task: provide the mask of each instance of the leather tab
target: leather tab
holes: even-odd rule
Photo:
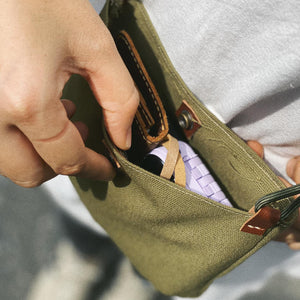
[[[170,180],[171,176],[173,175],[178,158],[179,150],[179,145],[177,139],[174,138],[170,135],[168,135],[168,139],[165,143],[161,144],[166,147],[168,151],[167,154],[166,160],[162,169],[160,176],[166,179]]]
[[[176,117],[179,119],[181,115],[184,115],[185,111],[190,117],[190,124],[188,124],[186,128],[183,128],[184,133],[187,139],[190,139],[193,135],[201,126],[201,122],[189,104],[184,100],[183,100],[182,104],[176,112]]]
[[[269,229],[275,226],[279,222],[281,213],[280,210],[272,208],[273,207],[268,206],[264,206],[248,220],[244,223],[240,229],[240,231],[258,235],[262,235]]]

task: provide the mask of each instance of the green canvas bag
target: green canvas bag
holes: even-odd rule
[[[127,56],[135,52],[150,82],[149,88],[161,101],[168,114],[169,123],[177,123],[176,115],[183,102],[187,104],[196,119],[200,121],[199,128],[187,137],[188,142],[205,162],[235,207],[228,207],[190,191],[172,182],[144,170],[126,159],[122,152],[115,148],[103,129],[101,110],[86,82],[79,76],[73,76],[66,86],[63,96],[76,102],[78,114],[74,118],[86,122],[90,131],[87,146],[103,154],[106,150],[102,143],[103,139],[122,169],[113,182],[99,182],[73,177],[72,181],[83,202],[94,218],[108,233],[112,239],[130,260],[139,273],[153,283],[157,289],[168,295],[195,296],[201,294],[216,277],[223,275],[231,270],[276,236],[279,232],[292,223],[296,216],[295,207],[299,204],[292,198],[287,198],[297,192],[297,185],[296,190],[287,192],[283,184],[261,159],[238,137],[205,108],[203,104],[191,93],[173,67],[153,27],[141,1],[108,1],[102,13],[102,17],[116,40],[121,36],[124,41],[133,47],[125,56],[125,60],[137,58]],[[136,82],[141,92],[141,97],[149,98],[146,91],[142,89],[140,83]],[[248,211],[256,204],[257,213],[254,218]],[[241,227],[245,222],[252,233],[241,231]],[[253,234],[252,230],[260,229],[265,227],[261,235]],[[278,195],[269,193],[280,191]]]

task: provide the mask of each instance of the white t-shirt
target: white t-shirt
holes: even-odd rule
[[[174,66],[189,88],[204,104],[241,137],[246,140],[258,140],[264,147],[266,161],[282,175],[286,177],[285,168],[287,159],[300,154],[300,4],[297,0],[247,1],[233,0],[229,1],[207,0],[197,0],[183,1],[177,0],[167,1],[143,0],[144,4],[164,46]]]
[[[300,111],[300,54],[300,6],[296,0],[240,1],[192,0],[188,1],[174,0],[143,0],[147,11],[174,66],[189,88],[205,105],[244,139],[258,140],[264,145],[266,160],[280,173],[285,175],[285,163],[291,156],[300,155],[299,115]],[[271,242],[241,265],[224,277],[217,280],[199,299],[208,300],[229,299],[233,300],[246,299],[295,299],[299,296],[297,291],[292,289],[294,285],[300,278],[300,253],[290,251],[285,244]],[[59,204],[64,206],[73,216],[93,229],[100,232],[100,226],[94,222],[81,203],[74,189],[66,177],[58,177],[44,185],[51,194],[54,200],[59,199]],[[105,0],[89,0],[99,13]],[[63,186],[65,192],[64,201],[62,199],[59,186]],[[275,295],[269,291],[275,291]]]

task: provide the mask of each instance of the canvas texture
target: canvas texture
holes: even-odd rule
[[[78,108],[75,120],[82,120],[88,125],[90,133],[86,146],[104,154],[103,137],[123,169],[113,182],[98,182],[80,178],[72,178],[73,183],[82,200],[95,220],[105,229],[112,239],[128,258],[139,273],[154,284],[157,289],[168,295],[199,296],[216,277],[223,275],[231,270],[277,235],[285,226],[292,222],[294,215],[284,223],[271,229],[262,236],[245,233],[239,230],[242,224],[251,217],[248,211],[260,197],[283,188],[283,184],[261,159],[237,136],[204,107],[202,103],[190,92],[173,67],[157,35],[141,2],[137,1],[113,1],[107,3],[101,16],[115,38],[122,29],[130,35],[169,115],[171,123],[175,112],[184,100],[191,106],[201,121],[201,128],[197,131],[189,142],[207,165],[233,203],[234,207],[227,207],[212,200],[196,194],[167,180],[146,171],[128,161],[111,143],[103,128],[101,110],[88,85],[80,76],[73,76],[65,88],[64,97],[73,100]],[[284,199],[274,203],[274,207],[282,209],[289,205],[291,199]]]

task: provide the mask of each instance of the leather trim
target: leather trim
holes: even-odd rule
[[[244,223],[240,229],[240,231],[258,235],[262,235],[269,229],[273,227],[279,223],[281,213],[279,209],[275,209],[271,207],[267,206],[265,206],[260,209],[260,210]]]
[[[166,112],[163,106],[162,102],[154,85],[130,37],[127,32],[121,31],[116,41],[117,48],[139,90],[142,97],[141,104],[139,107],[138,118],[137,116],[141,132],[148,144],[161,142],[168,134],[169,129]],[[144,122],[144,119],[140,116],[146,116],[153,121],[150,123]]]

